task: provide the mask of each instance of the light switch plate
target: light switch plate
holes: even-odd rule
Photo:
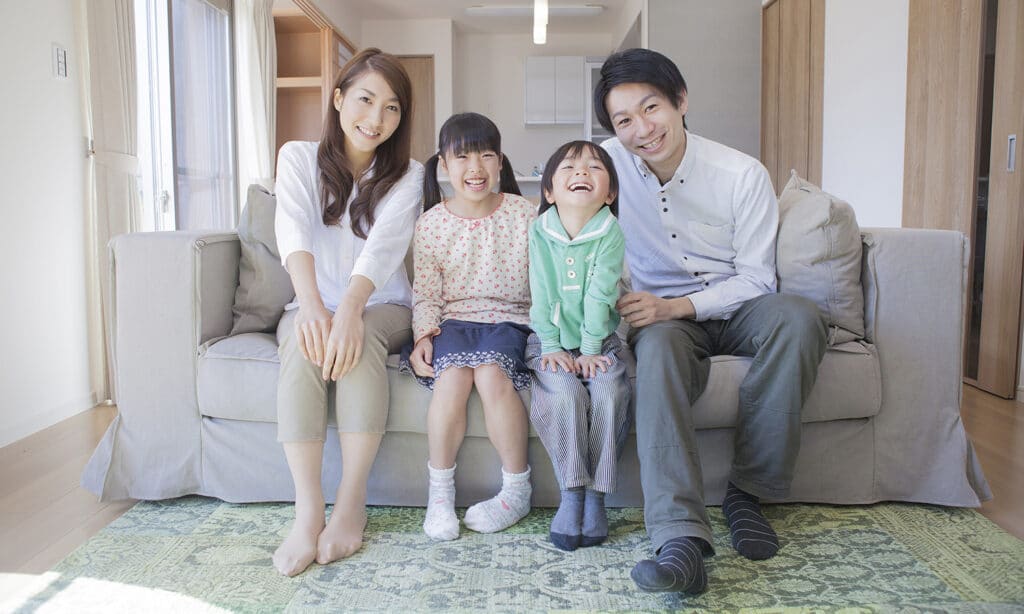
[[[53,73],[56,78],[66,79],[68,76],[68,54],[67,49],[54,42],[52,46]]]

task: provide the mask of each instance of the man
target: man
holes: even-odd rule
[[[779,550],[777,536],[761,512],[759,497],[781,498],[788,494],[800,440],[801,408],[812,387],[826,346],[826,324],[814,303],[800,297],[776,294],[775,256],[779,207],[766,169],[752,157],[686,131],[687,87],[678,67],[661,53],[635,48],[614,54],[605,61],[593,97],[600,124],[617,135],[603,144],[615,162],[620,184],[620,222],[624,233],[633,289],[617,303],[621,314],[632,327],[629,342],[637,358],[636,425],[646,524],[657,558],[639,562],[630,574],[641,590],[703,592],[707,583],[702,556],[713,553],[711,530],[705,508],[702,475],[691,407],[707,385],[711,355],[728,354],[754,358],[740,388],[733,463],[723,507],[736,551],[751,560],[770,558]]]

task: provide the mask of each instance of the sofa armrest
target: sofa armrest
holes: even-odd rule
[[[953,231],[894,228],[873,228],[862,230],[866,250],[863,274],[867,336],[876,345],[882,376],[882,407],[875,421],[875,485],[879,499],[908,500],[906,493],[930,491],[937,494],[931,502],[981,501],[990,495],[960,420],[963,358],[964,300],[967,287],[968,243],[963,234]],[[919,468],[918,471],[885,471],[896,466]]]
[[[162,499],[201,490],[200,417],[197,398],[196,373],[200,345],[211,339],[229,334],[232,323],[232,306],[238,279],[240,246],[235,232],[183,231],[126,234],[110,241],[112,309],[109,320],[112,341],[115,399],[120,413],[97,452],[97,457],[105,447],[110,459],[92,459],[83,482],[94,473],[90,489],[106,498]]]

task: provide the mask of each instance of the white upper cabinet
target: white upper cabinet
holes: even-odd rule
[[[583,56],[534,56],[526,58],[525,70],[524,105],[524,123],[529,124],[583,124],[585,115],[584,68],[585,60]]]

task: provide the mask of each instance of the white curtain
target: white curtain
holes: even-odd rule
[[[233,5],[236,71],[236,89],[239,195],[244,200],[249,184],[260,183],[269,190],[273,190],[276,140],[276,86],[277,60],[274,24],[272,14],[273,0],[235,0]]]
[[[90,370],[93,388],[99,400],[114,399],[115,388],[112,347],[110,270],[111,266],[107,244],[116,235],[137,230],[138,224],[136,69],[133,0],[91,0],[82,4],[86,13],[87,35],[86,105],[87,131],[94,143],[88,173],[90,185],[87,209],[87,278]]]

